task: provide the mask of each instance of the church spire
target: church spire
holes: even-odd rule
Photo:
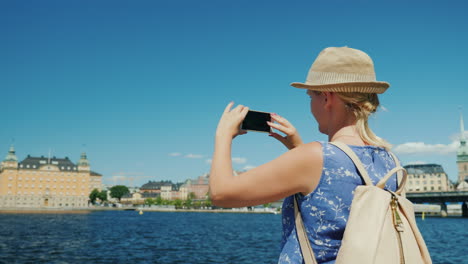
[[[14,147],[15,146],[11,145],[8,153],[7,156],[6,156],[4,161],[16,162],[18,161],[15,153]]]
[[[464,145],[466,142],[464,126],[463,118],[462,113],[462,112],[460,109],[460,131],[461,133],[460,138],[460,142]]]
[[[81,155],[81,157],[77,164],[78,166],[78,170],[81,171],[89,171],[90,169],[90,165],[85,152],[84,151]]]

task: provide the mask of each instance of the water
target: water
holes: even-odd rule
[[[263,214],[178,213],[145,212],[142,216],[133,211],[103,211],[86,214],[0,214],[0,263],[174,263],[276,263],[278,258],[281,229],[281,215]],[[434,263],[468,263],[465,257],[468,244],[468,219],[456,218],[426,218],[426,221],[417,220],[419,225],[431,253]]]

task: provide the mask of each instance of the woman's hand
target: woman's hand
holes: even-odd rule
[[[267,122],[269,126],[282,132],[287,135],[286,136],[282,136],[276,133],[270,133],[270,135],[282,143],[290,150],[298,146],[303,144],[302,140],[299,134],[296,129],[293,125],[289,123],[289,121],[282,117],[276,114],[271,114],[272,120],[278,123],[271,122]]]
[[[238,106],[231,110],[231,109],[235,102],[230,102],[226,107],[220,120],[217,129],[216,133],[216,137],[228,137],[231,139],[239,135],[248,133],[247,131],[241,130],[240,127],[241,122],[244,120],[249,108],[242,105],[238,105]]]

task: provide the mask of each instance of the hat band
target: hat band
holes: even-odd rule
[[[310,71],[307,77],[306,84],[314,85],[331,84],[341,83],[358,82],[375,82],[376,80],[375,74],[364,74],[344,73],[328,72],[324,72]]]

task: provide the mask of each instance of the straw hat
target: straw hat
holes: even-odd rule
[[[295,82],[290,85],[294,87],[318,91],[341,92],[383,93],[390,86],[389,83],[376,81],[376,78],[372,59],[365,53],[359,50],[346,47],[330,47],[323,50],[318,56],[312,65],[307,76],[305,83]]]

